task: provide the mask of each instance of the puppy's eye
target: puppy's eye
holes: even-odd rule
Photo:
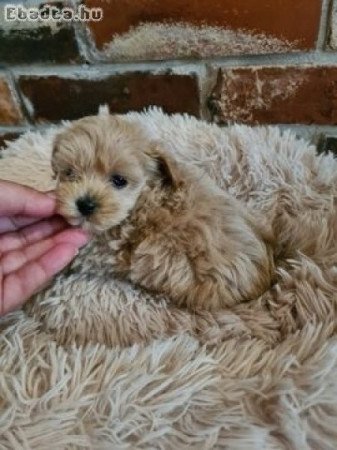
[[[75,178],[75,173],[74,168],[73,170],[70,166],[69,168],[67,168],[63,171],[62,172],[63,177],[64,177],[69,180],[74,180]]]
[[[117,188],[117,189],[121,189],[125,187],[128,183],[125,177],[122,176],[118,174],[113,174],[110,179],[113,186]]]

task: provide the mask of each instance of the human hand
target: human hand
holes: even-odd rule
[[[56,211],[55,200],[51,197],[26,187],[5,181],[0,181],[0,317],[5,314],[21,306],[33,294],[43,287],[56,274],[72,261],[80,248],[87,243],[89,238],[85,232],[79,229],[70,228],[63,219],[55,215]]]

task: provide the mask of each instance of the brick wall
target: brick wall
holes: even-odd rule
[[[249,124],[278,124],[296,129],[300,134],[311,135],[318,139],[322,149],[337,149],[337,0],[118,0],[63,0],[49,3],[54,6],[103,8],[103,20],[87,22],[21,21],[9,22],[5,20],[4,1],[0,2],[0,141],[13,139],[24,130],[96,113],[100,104],[107,103],[112,112],[123,113],[153,105],[162,106],[168,113],[183,112],[224,125],[234,122]],[[20,3],[27,7],[45,8],[47,1],[33,0],[10,0],[11,4]]]

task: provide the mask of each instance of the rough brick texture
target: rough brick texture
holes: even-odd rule
[[[9,32],[0,31],[0,61],[12,63],[30,63],[34,61],[65,62],[75,62],[80,60],[74,35],[73,29],[62,28],[53,34],[49,27],[41,27],[37,30],[25,31],[14,30]]]
[[[15,102],[12,95],[8,84],[5,78],[0,77],[0,125],[15,125],[19,124],[22,120],[22,115]]]
[[[106,3],[99,0],[85,0],[85,4],[90,7],[101,6],[104,10],[103,22],[93,22],[89,24],[96,43],[99,49],[105,48],[107,56],[113,58],[155,58],[175,56],[211,56],[215,54],[258,53],[279,52],[286,51],[291,48],[300,49],[314,48],[318,34],[321,5],[321,0],[274,0],[273,2],[257,0],[177,0],[157,2],[150,0],[131,1],[127,0],[110,0]]]
[[[85,115],[96,114],[100,105],[105,103],[109,105],[111,112],[118,113],[124,113],[132,110],[139,111],[148,106],[161,106],[167,113],[185,112],[199,117],[199,95],[196,77],[193,75],[155,74],[137,72],[120,75],[114,75],[98,80],[60,78],[55,76],[45,77],[20,77],[19,84],[23,94],[28,100],[30,107],[33,111],[33,119],[40,121],[58,121],[62,119],[75,119]]]
[[[66,23],[54,22],[51,20],[41,22],[37,21],[5,21],[4,10],[0,7],[0,62],[13,63],[52,62],[76,62],[80,61],[80,57],[74,31],[72,24]],[[48,3],[37,0],[32,0],[29,2],[19,2],[26,7],[37,7],[41,9]],[[67,2],[56,1],[51,1],[50,4],[60,8],[68,5]],[[12,5],[18,2],[5,2]]]
[[[210,110],[216,120],[221,123],[238,122],[249,124],[264,123],[269,123],[273,124],[280,123],[288,124],[292,123],[330,125],[337,125],[337,67],[308,67],[304,68],[292,67],[249,67],[245,68],[225,69],[219,72],[218,80],[208,103]]]

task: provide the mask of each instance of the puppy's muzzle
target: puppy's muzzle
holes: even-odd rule
[[[97,209],[98,205],[95,199],[94,199],[88,195],[77,199],[76,204],[76,206],[78,210],[81,214],[82,216],[87,217],[91,216],[95,211]]]

